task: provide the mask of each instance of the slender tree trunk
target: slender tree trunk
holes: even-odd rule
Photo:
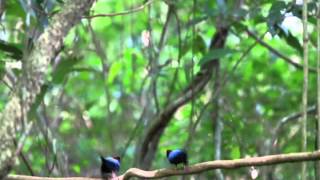
[[[213,99],[213,103],[212,120],[213,127],[214,141],[215,150],[214,157],[215,160],[220,160],[221,158],[221,153],[222,131],[223,125],[220,118],[219,117],[219,94]],[[214,96],[216,92],[219,91],[220,85],[220,65],[219,60],[218,60],[215,65],[214,70],[215,71],[214,78],[215,79],[214,83],[214,87],[213,96]],[[215,170],[215,175],[217,180],[222,180],[225,178],[224,177],[221,170],[220,169],[216,169],[218,170]]]
[[[302,151],[306,151],[307,147],[307,106],[308,86],[308,41],[307,22],[307,4],[308,0],[304,0],[303,3],[303,53],[303,60],[304,64],[303,69],[303,75],[304,79],[303,84],[302,106],[302,110],[303,114],[302,119]],[[302,163],[302,170],[301,179],[303,180],[307,179],[306,172],[306,163]]]
[[[316,140],[316,149],[320,150],[320,1],[318,1],[317,5],[318,9],[317,16],[317,123],[316,128],[317,133]],[[315,164],[315,178],[316,180],[320,180],[320,161],[316,161]]]

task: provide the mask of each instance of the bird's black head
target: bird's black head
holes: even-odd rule
[[[104,162],[105,159],[101,154],[100,157],[101,162]]]
[[[167,150],[166,153],[167,158],[172,150]]]

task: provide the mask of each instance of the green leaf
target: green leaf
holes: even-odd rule
[[[223,48],[221,49],[215,49],[208,52],[199,62],[200,65],[202,65],[211,61],[225,57],[232,54],[236,52],[237,51],[229,49]]]
[[[75,173],[79,174],[81,171],[81,167],[78,165],[73,165],[72,168]]]
[[[117,62],[114,62],[111,66],[109,70],[108,79],[108,83],[113,83],[113,82],[117,76],[121,73],[122,67],[122,63],[119,61],[115,61]]]
[[[284,19],[284,15],[283,11],[285,10],[287,6],[285,2],[283,1],[276,1],[271,7],[269,11],[268,17],[268,21],[273,22],[273,24],[280,22]]]
[[[59,127],[59,132],[64,134],[69,133],[72,128],[72,125],[69,118],[65,118],[65,120],[64,118],[60,126]]]
[[[287,30],[280,26],[278,26],[279,33],[278,31],[278,33],[279,37],[284,38],[284,39],[288,44],[289,45],[295,49],[302,55],[303,53],[303,48],[300,43],[298,39],[294,36],[293,36],[291,32]]]
[[[283,15],[285,14],[284,11],[285,10],[287,6],[285,2],[283,1],[276,1],[272,6],[269,11],[268,17],[267,18],[267,22],[269,30],[269,32],[273,35],[277,34],[276,33],[276,29],[275,25],[279,24],[283,21],[285,16]]]
[[[18,45],[10,43],[0,40],[0,50],[4,51],[9,56],[10,56],[15,59],[21,59],[22,57],[22,51],[18,46]]]
[[[6,14],[7,12],[8,16],[11,16],[15,18],[20,17],[25,18],[25,14],[26,15],[23,8],[21,6],[19,2],[20,1],[7,1],[6,8]]]
[[[236,159],[240,158],[240,151],[239,147],[235,146],[237,147],[232,147],[231,154],[232,159]]]
[[[316,25],[316,15],[313,13],[317,12],[317,7],[315,2],[311,2],[309,3],[308,4],[308,22],[312,23],[312,24]],[[291,12],[293,16],[295,16],[302,20],[302,5],[298,5],[296,4],[292,5],[290,2],[289,5],[291,8],[289,12]]]
[[[79,62],[78,58],[72,58],[70,59],[62,59],[59,63],[56,69],[55,70],[52,74],[52,81],[54,84],[58,84],[62,83],[65,77],[72,69],[75,64]]]
[[[62,0],[57,0],[58,3],[63,4],[64,4],[64,1]]]
[[[232,25],[238,33],[241,33],[247,29],[247,27],[241,23],[240,22],[236,22]]]
[[[197,34],[194,39],[193,43],[193,47],[194,53],[198,53],[198,52],[202,54],[204,54],[206,51],[206,45],[204,40],[202,36],[198,34]]]

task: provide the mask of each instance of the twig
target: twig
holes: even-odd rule
[[[22,152],[22,149],[25,142],[26,137],[28,136],[32,127],[33,123],[31,121],[27,126],[25,131],[21,138],[20,139],[18,143],[15,139],[14,142],[14,143],[17,148],[15,154],[17,156],[21,155],[19,156],[23,159],[22,160],[26,166],[31,175],[34,176],[35,174],[30,164],[27,159]]]
[[[195,136],[195,131],[202,118],[206,111],[206,110],[211,104],[212,97],[211,97],[208,103],[207,103],[202,107],[200,112],[196,120],[193,124],[193,125],[188,134],[188,137],[186,141],[183,149],[189,150],[188,149],[188,148],[190,145],[192,141]]]
[[[163,48],[168,30],[170,20],[173,13],[173,6],[169,5],[167,15],[164,26],[163,26],[161,34],[159,43],[157,48],[158,48],[157,52],[156,52],[155,56],[152,61],[155,61],[152,64],[151,68],[156,70],[154,75],[152,75],[151,83],[153,96],[156,108],[156,112],[158,115],[160,107],[160,106],[158,98],[157,87],[157,82],[160,70],[161,70],[158,65],[160,54]]]
[[[284,117],[279,121],[274,129],[274,134],[273,143],[276,138],[278,133],[280,132],[282,127],[289,122],[294,120],[298,120],[302,115],[302,112],[298,112],[294,113]],[[310,114],[315,113],[316,111],[316,106],[314,105],[315,106],[311,106],[307,108],[307,113]]]
[[[4,78],[0,80],[1,81],[2,81],[4,85],[10,89],[10,91],[13,91],[13,88],[6,82]]]
[[[178,58],[177,60],[178,64],[180,67],[180,62],[182,55],[182,44],[181,33],[181,29],[180,20],[175,8],[173,10],[173,14],[176,20],[178,37]],[[176,83],[177,81],[179,67],[175,70],[175,71],[171,82],[169,88],[170,86],[168,93],[166,97],[165,105],[166,107],[169,103],[171,99],[171,96],[174,91],[173,92]]]
[[[142,112],[137,123],[136,122],[136,126],[135,126],[133,131],[130,134],[129,139],[126,143],[120,157],[124,157],[124,155],[125,155],[128,148],[135,137],[141,124],[142,124],[144,117],[146,113],[146,109],[148,108],[144,107]]]
[[[17,155],[21,152],[25,142],[27,136],[28,136],[33,125],[33,123],[32,122],[28,123],[28,124],[25,131],[19,140],[19,142],[17,144],[17,148],[15,154],[16,155]]]
[[[35,174],[32,168],[32,167],[28,161],[29,160],[25,157],[24,153],[21,152],[20,155],[21,158],[26,167],[29,172],[31,176],[35,176]]]
[[[90,19],[98,17],[112,17],[117,16],[126,15],[141,11],[142,10],[153,2],[155,1],[153,0],[149,0],[151,1],[148,1],[144,4],[136,8],[129,10],[125,10],[127,11],[113,13],[105,14],[99,14],[88,16],[84,16],[84,18]]]
[[[274,147],[277,143],[278,140],[280,136],[279,133],[281,133],[285,125],[291,122],[291,123],[296,121],[300,119],[302,115],[302,112],[295,112],[293,113],[281,118],[281,119],[276,122],[278,122],[273,129],[272,133],[271,138],[267,138],[266,141],[272,140],[271,141],[272,147],[267,147],[270,148],[274,148]],[[314,116],[316,112],[316,105],[314,105],[307,108],[307,112],[309,116]],[[268,151],[272,153],[275,152],[274,150],[272,151]]]
[[[272,155],[257,157],[246,158],[233,160],[225,160],[209,161],[195,164],[187,167],[187,169],[178,169],[174,168],[160,169],[149,171],[142,170],[137,168],[132,168],[128,169],[125,173],[117,178],[119,180],[126,180],[135,177],[147,179],[155,179],[172,176],[192,174],[196,174],[207,171],[215,169],[234,169],[243,167],[256,166],[275,165],[273,164],[291,163],[305,161],[314,161],[320,159],[320,151],[315,151],[313,152],[308,152],[294,153],[284,154]],[[28,176],[20,175],[9,175],[5,180],[100,180],[100,178],[73,177],[63,178],[41,177]]]
[[[279,51],[272,47],[261,39],[262,38],[257,37],[254,33],[247,29],[244,31],[246,31],[248,35],[254,39],[260,44],[265,47],[274,54],[279,57],[286,61],[288,63],[299,69],[303,69],[303,66],[300,64],[295,62],[286,56],[279,52]],[[316,72],[316,69],[312,68],[309,68],[310,72]]]

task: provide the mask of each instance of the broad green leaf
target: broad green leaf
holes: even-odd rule
[[[269,32],[273,35],[277,34],[276,33],[276,29],[275,25],[279,24],[283,21],[284,17],[284,11],[286,8],[286,3],[283,1],[275,1],[269,11],[268,17],[267,18],[267,22],[269,30]]]
[[[279,30],[278,34],[281,38],[285,38],[284,39],[288,44],[289,45],[297,50],[300,54],[301,56],[303,53],[303,48],[300,43],[298,39],[294,36],[293,36],[291,32],[287,30],[280,26],[278,26],[278,30]]]
[[[7,56],[10,56],[15,59],[22,59],[22,51],[18,45],[11,43],[10,43],[0,40],[0,50],[1,50],[5,52],[7,52],[5,53],[9,55]]]
[[[62,83],[67,74],[72,70],[73,66],[79,62],[80,62],[79,59],[75,58],[70,58],[72,59],[62,59],[61,61],[56,68],[52,74],[52,81],[54,84],[58,84]]]
[[[273,3],[269,11],[268,17],[268,21],[271,22],[273,23],[271,24],[275,24],[277,23],[282,22],[283,18],[284,18],[284,14],[283,12],[286,8],[287,5],[286,4],[284,1],[277,1]]]
[[[26,15],[23,8],[22,8],[20,3],[18,2],[20,1],[16,1],[10,0],[11,1],[6,1],[7,5],[6,3],[6,12],[7,12],[9,16],[16,17],[21,17],[25,18],[25,14]]]
[[[108,78],[108,82],[109,84],[113,83],[114,79],[120,74],[123,66],[122,65],[121,61],[117,61],[115,62],[114,62],[111,66],[109,70]]]

